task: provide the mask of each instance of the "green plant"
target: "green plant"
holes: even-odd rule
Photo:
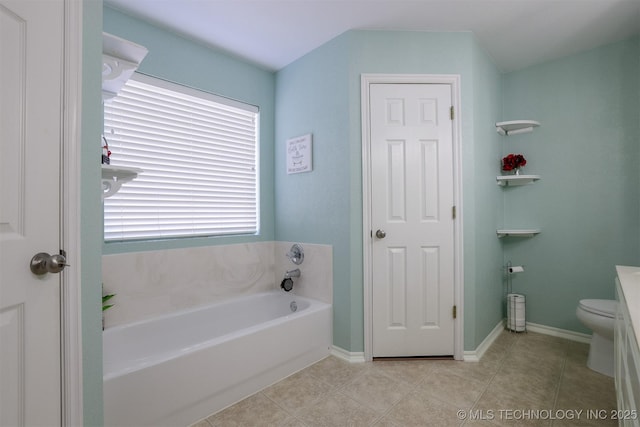
[[[102,311],[104,311],[112,307],[113,307],[114,304],[107,304],[108,301],[112,299],[115,295],[116,294],[109,294],[102,296]]]

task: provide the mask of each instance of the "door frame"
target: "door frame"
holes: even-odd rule
[[[82,124],[82,79],[83,2],[75,0],[63,0],[64,5],[63,78],[62,86],[63,108],[61,118],[62,124],[60,165],[60,213],[61,221],[60,240],[61,248],[65,249],[69,265],[61,275],[60,316],[61,326],[61,425],[83,425],[83,390],[81,285],[81,231],[80,214],[81,210],[80,187],[81,182]]]
[[[457,315],[454,327],[454,359],[463,360],[464,338],[464,287],[462,215],[462,189],[461,126],[460,75],[406,74],[361,74],[361,83],[362,148],[363,228],[363,270],[364,358],[367,362],[373,359],[372,296],[372,250],[373,240],[371,236],[372,231],[371,204],[372,196],[371,177],[372,169],[371,165],[370,102],[370,84],[450,84],[454,111],[452,140],[453,144],[453,198],[456,209],[456,215],[454,219],[454,302],[457,308]]]

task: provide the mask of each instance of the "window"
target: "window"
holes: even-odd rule
[[[104,234],[107,241],[246,234],[256,234],[259,228],[258,211],[258,129],[259,113],[256,107],[136,73],[127,83],[115,98],[104,103],[104,133],[112,153],[111,165],[115,167],[132,167],[144,170],[136,179],[122,186],[119,192],[104,200]]]

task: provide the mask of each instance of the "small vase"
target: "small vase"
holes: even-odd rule
[[[515,173],[513,174],[517,176],[520,175],[520,168],[515,168]]]

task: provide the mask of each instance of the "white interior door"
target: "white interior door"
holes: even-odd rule
[[[372,357],[454,355],[454,221],[452,210],[454,203],[453,162],[453,123],[450,114],[452,103],[451,86],[446,84],[371,84],[370,91],[371,184],[372,264]]]
[[[61,420],[60,291],[61,275],[55,274],[34,275],[28,265],[32,257],[39,252],[57,253],[60,249],[60,154],[61,146],[63,33],[64,9],[62,1],[46,1],[0,0],[0,306],[0,426],[59,425]]]

